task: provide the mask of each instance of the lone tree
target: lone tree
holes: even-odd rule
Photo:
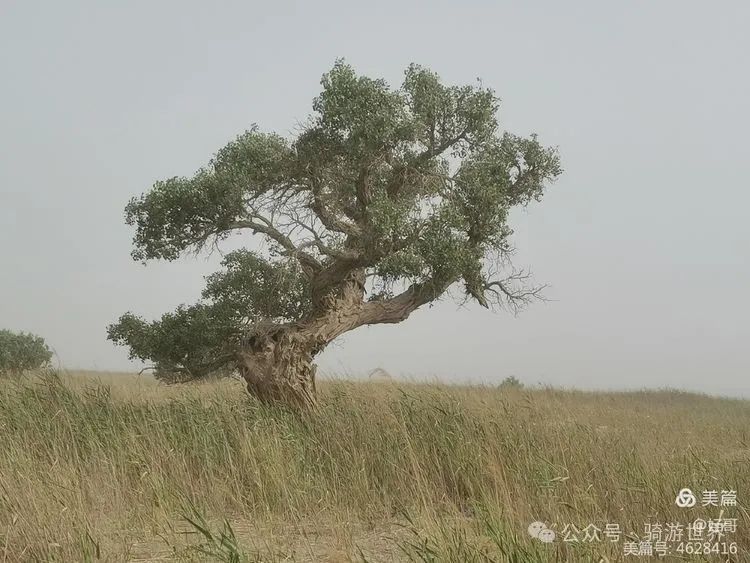
[[[364,325],[402,322],[417,308],[436,300],[454,286],[485,307],[495,305],[518,309],[539,295],[539,288],[527,286],[528,276],[511,265],[509,210],[541,198],[546,185],[562,173],[557,151],[540,145],[535,135],[527,138],[499,132],[496,117],[499,101],[492,90],[481,86],[446,86],[433,71],[411,64],[399,89],[393,89],[384,81],[357,75],[350,66],[339,60],[322,79],[322,92],[313,100],[313,111],[294,140],[253,128],[221,148],[208,165],[189,177],[176,177],[155,183],[151,190],[126,205],[126,222],[135,227],[133,259],[176,259],[186,251],[200,251],[239,231],[259,236],[258,250],[231,251],[223,260],[223,270],[208,277],[202,300],[150,323],[129,313],[108,328],[109,339],[129,347],[131,357],[154,362],[157,376],[190,379],[237,370],[247,383],[248,391],[263,401],[282,401],[303,409],[315,405],[315,356],[339,335]]]

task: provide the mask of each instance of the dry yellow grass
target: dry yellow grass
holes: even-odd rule
[[[725,507],[721,517],[737,519],[737,531],[718,541],[737,543],[738,555],[683,556],[694,561],[750,561],[750,469],[750,403],[675,392],[597,393],[377,382],[323,381],[320,412],[304,419],[253,403],[235,381],[164,387],[145,375],[78,373],[0,384],[0,561],[513,561],[517,562],[650,560],[623,556],[625,534],[643,534],[645,523],[689,522],[697,518],[719,518],[718,507],[679,508],[673,503],[678,489],[738,491],[738,506]],[[624,534],[619,542],[563,542],[561,532],[565,524],[604,526],[606,522],[619,524]],[[556,542],[547,545],[529,536],[526,527],[539,519],[559,533]]]

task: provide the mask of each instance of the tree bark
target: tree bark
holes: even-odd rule
[[[317,369],[313,362],[314,351],[312,341],[293,327],[278,327],[277,329],[254,334],[243,347],[239,354],[239,372],[247,384],[248,392],[266,404],[280,403],[289,405],[298,410],[310,410],[316,406],[315,374]]]

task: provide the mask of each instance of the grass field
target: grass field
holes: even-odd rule
[[[696,519],[736,518],[736,531],[714,541],[737,544],[738,554],[690,556],[674,552],[662,561],[750,561],[750,402],[675,392],[597,393],[386,382],[322,381],[320,411],[303,419],[253,403],[235,380],[164,388],[144,376],[68,373],[0,382],[0,561],[505,561],[520,562],[649,561],[650,557],[625,557],[625,543],[638,541],[647,523],[689,523]],[[695,490],[736,490],[738,506],[714,507],[677,508],[676,492],[685,487]],[[563,541],[565,525],[604,527],[618,523],[622,534],[618,541]],[[558,535],[552,544],[532,538],[526,530],[532,521],[542,521]]]

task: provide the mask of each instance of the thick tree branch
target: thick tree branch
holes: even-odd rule
[[[420,307],[437,299],[451,284],[455,282],[458,278],[440,281],[436,280],[430,280],[426,282],[413,284],[403,292],[389,299],[366,302],[359,311],[358,326],[378,324],[392,324],[401,322],[410,316],[410,314]]]

